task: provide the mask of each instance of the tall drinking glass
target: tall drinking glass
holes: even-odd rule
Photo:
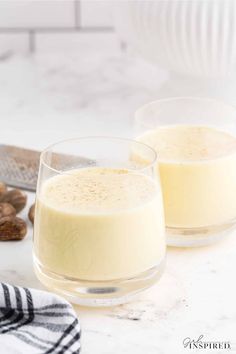
[[[236,222],[236,111],[234,107],[212,99],[185,97],[187,98],[174,98],[161,100],[150,103],[140,108],[135,115],[137,140],[146,143],[157,151],[163,195],[165,215],[167,230],[167,244],[174,246],[198,246],[208,244],[220,239],[230,231]]]
[[[65,296],[72,302],[90,306],[113,305],[125,302],[132,295],[152,285],[162,274],[165,255],[165,226],[163,212],[162,195],[158,176],[156,154],[154,150],[145,144],[126,139],[114,138],[93,137],[68,140],[55,144],[44,151],[41,155],[39,177],[37,189],[34,236],[34,265],[37,276],[45,286]]]

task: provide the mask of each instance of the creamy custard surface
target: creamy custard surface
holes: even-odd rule
[[[158,155],[160,175],[163,192],[166,224],[170,227],[194,228],[214,225],[218,225],[229,222],[236,218],[236,139],[233,135],[211,127],[201,126],[175,125],[177,126],[165,126],[149,131],[139,138],[140,141],[144,142],[154,148]]]
[[[37,198],[34,237],[34,250],[37,260],[49,271],[59,275],[84,280],[110,280],[135,276],[159,264],[164,259],[165,249],[164,221],[161,191],[155,181],[148,176],[124,169],[96,168],[73,170],[67,174],[59,175],[51,178],[44,183]]]

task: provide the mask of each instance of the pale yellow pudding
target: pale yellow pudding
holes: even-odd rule
[[[163,260],[165,252],[165,245],[164,222],[161,191],[155,181],[148,176],[125,169],[95,168],[87,168],[71,171],[66,174],[58,175],[47,180],[43,185],[37,199],[34,238],[34,252],[38,262],[47,270],[56,274],[82,280],[108,280],[133,277],[157,265]]]
[[[185,228],[194,228],[224,224],[236,219],[236,138],[228,133],[214,128],[202,126],[175,125],[177,126],[165,126],[149,131],[139,138],[139,140],[146,143],[155,149],[158,155],[160,173],[163,192],[166,224],[170,227]]]

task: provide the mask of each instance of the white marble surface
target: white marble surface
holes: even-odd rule
[[[132,135],[132,125],[133,111],[140,105],[153,99],[160,97],[160,88],[167,77],[166,73],[153,67],[139,59],[122,54],[112,39],[109,47],[107,36],[100,46],[88,41],[82,41],[80,53],[50,53],[38,54],[33,57],[12,57],[0,64],[0,118],[1,122],[0,139],[1,143],[16,144],[29,147],[42,148],[52,142],[65,137],[98,134],[128,136]],[[153,354],[188,353],[190,349],[184,349],[182,342],[186,336],[196,340],[202,333],[205,340],[230,341],[233,347],[232,352],[236,349],[236,293],[235,280],[236,258],[236,234],[232,234],[226,239],[212,246],[193,249],[168,249],[168,253],[166,271],[158,284],[142,294],[132,303],[109,309],[92,309],[76,307],[82,327],[82,354],[89,354]],[[32,229],[30,225],[27,238],[20,242],[0,243],[0,280],[19,285],[39,288],[40,284],[33,273],[31,252],[32,246]],[[33,201],[34,195],[29,193],[29,205]],[[211,352],[220,353],[224,351],[212,350]]]

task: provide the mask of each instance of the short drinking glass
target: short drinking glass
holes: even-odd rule
[[[163,194],[165,215],[167,230],[167,244],[174,246],[199,246],[208,244],[220,239],[230,231],[236,222],[236,111],[234,107],[212,99],[184,97],[165,99],[152,102],[138,109],[135,120],[137,140],[145,143],[154,148],[157,153]]]
[[[123,303],[132,295],[152,285],[162,274],[165,255],[165,227],[163,211],[162,195],[159,181],[155,151],[145,144],[126,139],[94,137],[68,140],[55,144],[44,151],[41,155],[39,177],[37,189],[34,234],[34,265],[37,276],[45,286],[65,296],[72,302],[90,306],[113,305]]]

